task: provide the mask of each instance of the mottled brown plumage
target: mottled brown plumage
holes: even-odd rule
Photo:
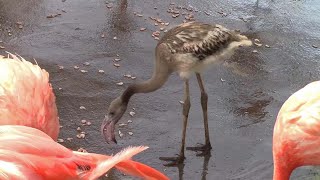
[[[174,164],[183,162],[184,158],[184,151],[186,131],[188,116],[190,107],[189,84],[189,78],[191,74],[196,73],[197,80],[201,91],[201,103],[203,111],[205,134],[205,145],[200,147],[190,148],[190,150],[201,151],[205,153],[209,153],[211,148],[209,137],[208,121],[207,114],[207,101],[208,97],[203,84],[200,74],[208,65],[213,64],[220,63],[231,56],[235,50],[241,46],[251,46],[252,42],[248,38],[233,31],[227,29],[219,25],[213,25],[195,22],[184,23],[168,31],[159,41],[156,47],[155,54],[156,59],[152,77],[146,81],[130,85],[121,95],[111,102],[105,119],[102,124],[101,129],[104,136],[107,142],[111,141],[115,142],[114,129],[116,123],[120,120],[127,108],[127,105],[132,95],[139,93],[146,93],[154,91],[162,87],[172,73],[176,71],[185,82],[183,112],[183,123],[182,140],[179,157],[175,158],[162,158],[162,160],[172,160]]]
[[[190,53],[201,60],[222,50],[228,46],[231,43],[235,41],[239,41],[243,40],[243,36],[239,36],[239,34],[234,31],[229,30],[224,27],[220,25],[214,25],[206,24],[195,22],[186,23],[170,30],[162,37],[158,44],[166,44],[169,48],[172,54],[185,54]]]

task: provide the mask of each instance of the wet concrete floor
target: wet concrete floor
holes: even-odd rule
[[[36,59],[40,66],[48,70],[56,95],[62,128],[60,138],[74,138],[71,142],[66,141],[64,145],[75,150],[82,147],[91,152],[112,154],[129,145],[146,145],[151,148],[134,158],[148,164],[162,171],[172,179],[220,179],[246,179],[267,180],[272,178],[273,169],[272,154],[272,131],[276,116],[282,104],[291,94],[312,81],[319,80],[320,70],[320,49],[312,46],[320,46],[320,0],[289,0],[285,1],[265,0],[202,0],[157,1],[135,0],[126,2],[122,0],[116,1],[88,0],[0,0],[0,37],[1,55],[6,51],[19,54],[29,60]],[[129,119],[134,122],[118,129],[125,135],[122,139],[117,136],[118,145],[106,144],[100,134],[100,125],[109,103],[123,91],[128,84],[141,81],[151,76],[154,59],[154,49],[157,42],[150,34],[159,29],[149,17],[156,17],[170,23],[169,28],[182,22],[185,16],[174,18],[166,11],[172,2],[177,6],[188,7],[198,11],[193,13],[196,20],[208,23],[218,23],[232,29],[239,29],[251,39],[259,39],[264,46],[241,49],[236,53],[226,66],[213,67],[204,73],[205,84],[209,97],[208,107],[210,136],[213,147],[211,157],[199,157],[193,152],[187,151],[184,167],[164,167],[158,157],[174,155],[178,152],[181,136],[182,118],[180,101],[183,96],[183,83],[175,73],[163,87],[154,93],[136,95],[130,101],[128,112],[135,107],[136,116],[130,117],[127,112],[120,123],[126,123]],[[204,142],[203,124],[198,85],[194,76],[191,80],[191,108],[187,133],[187,147]],[[314,167],[303,167],[294,172],[291,179],[319,179],[318,170]],[[132,179],[113,170],[106,179]],[[87,133],[85,139],[76,138],[78,125]],[[121,60],[119,68],[114,67],[113,61],[118,55]],[[80,124],[83,119],[90,121],[92,125],[87,127]],[[129,74],[138,77],[133,80],[123,76]],[[115,84],[121,81],[125,82],[122,87]],[[23,22],[22,30],[16,22]],[[143,27],[148,28],[143,32],[139,31]],[[89,61],[89,67],[82,64]],[[81,74],[81,69],[89,71]],[[127,132],[134,132],[131,137]],[[79,109],[82,105],[87,109]],[[58,66],[64,66],[63,71]],[[53,18],[46,17],[53,14]]]

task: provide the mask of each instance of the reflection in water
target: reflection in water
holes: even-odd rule
[[[184,168],[185,164],[183,163],[184,164],[180,164],[177,166],[179,174],[179,180],[183,180]]]
[[[264,118],[268,113],[265,109],[270,103],[273,99],[273,98],[260,90],[256,90],[253,94],[245,94],[239,95],[237,100],[235,101],[234,99],[229,103],[234,104],[232,112],[238,116],[248,116],[251,121],[250,123],[244,125],[240,125],[239,128],[245,127],[258,123],[262,122],[267,119]]]
[[[127,11],[127,4],[128,6],[127,0],[121,0],[119,6],[112,11],[112,13],[109,24],[111,24],[112,25],[111,32],[114,33],[119,36],[121,35],[125,35],[133,29],[134,21],[133,17],[134,17],[133,13]],[[125,34],[120,34],[120,33],[124,33]]]
[[[240,107],[235,110],[234,112],[239,116],[246,114],[248,114],[250,117],[260,119],[264,117],[266,113],[264,110],[265,107],[270,104],[270,99],[258,99],[254,100],[252,99],[248,99],[245,103],[249,105],[245,107]],[[251,95],[250,96],[250,97],[259,98],[264,96],[264,93],[260,91],[258,91]]]
[[[120,0],[120,10],[123,11],[127,8],[128,2],[127,4],[127,0]]]
[[[4,24],[8,22],[12,22],[14,23],[18,20],[22,21],[23,20],[27,21],[28,20],[32,20],[37,18],[34,17],[38,17],[35,11],[36,10],[42,5],[43,1],[44,0],[0,0],[0,24]]]
[[[206,180],[206,177],[208,173],[207,174],[209,161],[211,157],[211,152],[208,152],[210,153],[204,156],[203,166],[202,169],[203,167],[202,171],[201,180]]]
[[[132,39],[131,35],[136,28],[136,25],[133,12],[132,12],[130,7],[128,7],[128,3],[127,0],[119,0],[117,6],[109,10],[111,11],[106,11],[106,18],[107,20],[102,31],[104,34],[108,34],[108,36],[115,37],[116,37],[120,40],[114,41],[113,40],[113,44],[112,48],[116,50],[120,50],[123,52],[129,52],[128,45],[128,40]]]
[[[44,13],[43,0],[0,0],[0,40],[7,41],[7,39],[11,39],[15,37],[23,32],[27,30],[26,26],[30,26],[36,24],[39,20],[41,18],[40,13]],[[23,29],[19,29],[17,23],[18,22],[22,22],[23,26]]]
[[[204,158],[203,163],[201,176],[201,180],[206,180],[206,179],[208,168],[209,161],[211,157],[211,152],[208,153],[210,154],[205,155]],[[184,164],[177,165],[179,176],[179,180],[183,180],[184,178],[183,179],[184,172],[184,168],[185,164],[183,163]]]

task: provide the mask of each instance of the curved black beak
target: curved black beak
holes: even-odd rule
[[[116,143],[117,145],[117,142],[115,138],[115,132],[114,134],[115,126],[115,122],[107,116],[105,116],[105,120],[104,118],[102,125],[101,126],[101,132],[105,139],[108,144],[112,142]]]

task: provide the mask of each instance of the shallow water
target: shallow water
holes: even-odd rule
[[[209,23],[219,23],[233,29],[239,29],[250,38],[258,38],[264,45],[268,44],[271,48],[261,47],[253,47],[240,50],[225,66],[214,67],[204,73],[205,84],[209,97],[208,107],[210,136],[213,147],[211,157],[197,157],[195,153],[187,151],[185,165],[180,167],[164,167],[158,157],[174,155],[179,149],[182,122],[180,101],[183,96],[183,84],[177,75],[173,75],[162,89],[152,93],[134,96],[129,105],[128,111],[135,107],[136,115],[131,118],[127,112],[120,122],[127,122],[130,118],[134,123],[120,129],[125,135],[122,139],[117,136],[118,145],[107,145],[100,135],[100,125],[108,105],[128,84],[149,78],[152,72],[154,52],[156,42],[151,36],[152,31],[159,29],[148,17],[155,16],[169,22],[171,27],[182,22],[182,17],[174,19],[166,12],[169,2],[136,0],[129,1],[126,8],[119,8],[121,1],[113,1],[113,8],[107,9],[104,1],[96,0],[65,0],[61,1],[47,0],[0,0],[0,37],[6,49],[0,51],[1,55],[6,51],[15,52],[30,60],[34,59],[49,72],[56,95],[62,127],[60,138],[74,137],[73,141],[63,144],[75,150],[82,147],[91,152],[111,154],[129,145],[147,145],[151,148],[134,158],[164,172],[172,179],[247,179],[271,179],[273,170],[272,155],[272,131],[276,116],[282,104],[291,94],[310,82],[318,79],[320,72],[319,68],[320,50],[311,46],[320,46],[320,0],[283,1],[263,0],[236,0],[174,1],[177,5],[190,6],[200,11],[194,15],[197,20]],[[187,136],[187,147],[204,142],[202,116],[198,86],[194,76],[191,82],[191,106]],[[317,168],[304,167],[293,172],[292,179],[319,179]],[[133,179],[122,175],[116,171],[112,171],[107,179]],[[88,134],[85,139],[76,139],[78,125]],[[113,60],[118,53],[121,59],[119,68],[113,67]],[[92,122],[92,126],[81,126],[82,118]],[[123,77],[124,74],[131,74],[137,77],[134,81]],[[89,73],[83,73],[74,69],[75,64]],[[23,30],[18,28],[16,21],[24,22]],[[49,19],[45,16],[58,13],[62,15]],[[116,83],[123,80],[124,86],[116,86]],[[134,16],[134,12],[141,13],[143,17]],[[148,28],[145,32],[138,31],[142,27]],[[83,62],[89,62],[91,66],[84,66]],[[105,74],[97,73],[100,69],[104,70]],[[58,65],[64,66],[64,70],[59,70]],[[252,53],[252,49],[257,49],[259,53]],[[85,106],[87,110],[81,110],[79,106]],[[133,136],[129,136],[126,132],[134,132]],[[222,16],[221,11],[228,15]],[[12,35],[8,36],[8,29]]]

